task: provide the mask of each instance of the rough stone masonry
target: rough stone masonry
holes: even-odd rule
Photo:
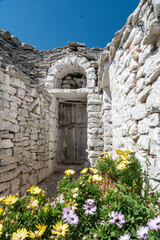
[[[0,29],[0,196],[11,194],[18,192],[22,195],[31,185],[36,185],[56,171],[71,167],[79,169],[90,164],[94,166],[100,153],[104,151],[110,151],[117,148],[128,149],[135,153],[145,167],[144,151],[149,154],[151,164],[150,169],[150,175],[160,181],[160,4],[159,0],[141,0],[137,8],[128,18],[126,23],[122,29],[116,33],[112,41],[103,49],[95,47],[88,49],[84,43],[69,42],[67,46],[46,51],[39,51],[34,47],[20,42],[17,38],[6,31]]]

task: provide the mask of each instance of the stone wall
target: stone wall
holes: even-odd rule
[[[136,10],[129,17],[125,26],[120,31],[116,33],[114,38],[111,43],[107,45],[101,57],[99,73],[99,84],[100,88],[107,89],[111,94],[111,106],[112,110],[109,113],[112,119],[112,144],[115,149],[120,148],[129,149],[134,152],[144,165],[145,163],[144,152],[148,152],[151,163],[150,170],[151,176],[160,179],[160,17],[159,13],[160,5],[155,0],[154,2],[142,0]],[[109,126],[110,116],[107,122],[104,122],[104,127],[105,129],[105,125]],[[105,134],[108,130],[104,129]],[[109,94],[107,94],[107,98],[109,99]]]
[[[158,0],[141,0],[136,10],[129,17],[123,28],[116,33],[111,43],[107,44],[104,50],[100,48],[87,48],[84,43],[69,42],[67,46],[40,52],[34,47],[22,43],[8,32],[0,30],[0,146],[0,195],[15,193],[23,194],[27,188],[40,182],[57,169],[62,171],[64,166],[58,165],[56,157],[57,147],[57,133],[58,107],[59,103],[67,101],[82,101],[87,103],[87,151],[89,163],[94,166],[101,151],[110,151],[117,148],[128,149],[135,153],[142,163],[145,164],[144,151],[148,154],[151,162],[150,171],[151,176],[160,180],[160,64],[160,5]]]
[[[1,145],[0,154],[0,195],[6,195],[18,192],[22,195],[31,185],[35,185],[51,174],[54,168],[54,164],[56,145],[55,139],[56,135],[56,117],[54,113],[56,107],[53,100],[51,98],[48,93],[39,86],[32,80],[27,77],[15,68],[10,68],[8,65],[7,69],[0,68],[0,147]]]

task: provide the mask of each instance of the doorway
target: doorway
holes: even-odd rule
[[[78,101],[71,101],[67,100],[69,101],[61,102],[59,104],[59,109],[58,128],[58,132],[57,153],[57,162],[60,164],[83,164],[87,159],[86,151],[87,147],[87,121],[86,102]]]

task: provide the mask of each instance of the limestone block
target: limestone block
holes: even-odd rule
[[[154,113],[155,114],[151,114],[149,117],[150,123],[150,127],[157,127],[155,126],[160,127],[160,114],[158,113]]]
[[[148,135],[141,135],[138,140],[137,143],[138,150],[139,149],[144,150],[148,150],[149,142],[150,139]]]
[[[1,85],[0,88],[1,91],[6,92],[11,95],[15,95],[17,91],[16,89],[8,85]]]
[[[132,50],[133,47],[141,42],[143,38],[143,33],[140,29],[140,31],[135,34],[137,35],[135,35],[131,45],[130,47]]]
[[[128,79],[127,80],[124,85],[124,89],[125,93],[128,93],[136,84],[136,74],[135,73],[131,73]]]
[[[44,168],[46,169],[42,169],[38,171],[38,183],[39,183],[43,180],[49,176],[49,172],[48,168]]]
[[[13,139],[14,137],[14,135],[10,133],[8,132],[10,131],[3,131],[1,132],[0,133],[0,137],[2,137],[2,139]]]
[[[129,36],[127,40],[123,45],[124,50],[125,49],[128,49],[130,46],[138,31],[138,29],[137,28],[133,28],[132,31],[131,31]]]
[[[22,162],[22,155],[18,155],[16,156],[15,154],[14,156],[6,157],[5,157],[1,160],[1,164],[4,165],[9,165],[7,164]]]
[[[149,28],[148,28],[146,33],[145,34],[144,43],[145,45],[152,44],[154,45],[157,41],[159,37],[160,27],[160,23],[158,19],[154,19],[149,26]],[[160,8],[160,3],[159,6]]]
[[[29,175],[28,179],[28,183],[31,185],[37,185],[37,174],[36,173],[32,175]]]
[[[140,54],[139,53],[139,58],[138,62],[140,65],[144,64],[144,63],[146,60],[150,55],[152,51],[153,47],[151,44],[146,47],[145,45],[145,50],[144,48]]]
[[[137,79],[144,78],[146,75],[145,68],[143,64],[139,69],[136,76]]]
[[[19,108],[18,109],[18,114],[19,116],[28,117],[28,110],[27,109]]]
[[[6,190],[8,190],[10,186],[9,182],[4,182],[6,183],[0,183],[0,193],[1,193]]]
[[[22,174],[21,179],[20,181],[22,185],[25,185],[27,183],[28,177],[28,173],[24,174]]]
[[[9,85],[10,83],[10,76],[7,74],[3,75],[5,76],[4,83],[5,85]]]
[[[3,72],[1,70],[0,73],[0,82],[3,83],[5,82],[5,76]]]
[[[100,122],[96,123],[96,125],[95,127],[95,123],[88,123],[88,128],[91,129],[97,127],[97,128],[101,128],[102,127],[102,123]]]
[[[17,164],[15,163],[11,164],[10,164],[6,166],[0,168],[0,173],[3,173],[16,168],[17,166]]]
[[[138,122],[138,133],[141,134],[147,134],[148,133],[150,128],[149,129],[150,123],[150,119],[148,118],[144,118],[144,119]]]
[[[101,118],[102,116],[103,115],[99,112],[88,112],[88,118],[93,118],[91,117],[96,118],[94,117]]]
[[[20,88],[19,88],[17,93],[17,97],[21,99],[24,99],[25,94],[25,90]]]
[[[126,101],[131,107],[135,106],[136,102],[136,98],[137,98],[135,91],[135,88],[133,88],[128,94],[126,97]]]
[[[10,99],[10,101],[17,103],[19,105],[21,105],[22,100],[21,99],[16,97],[17,96],[12,96],[11,94]]]
[[[90,112],[100,112],[101,110],[101,105],[90,105],[88,106],[87,107],[87,111]]]
[[[155,69],[153,73],[147,78],[146,77],[145,83],[146,85],[150,84],[156,80],[160,75],[160,68],[158,67],[159,68]]]
[[[153,2],[155,16],[158,18],[160,17],[160,4],[159,0],[152,0],[152,4]]]
[[[147,79],[143,78],[141,78],[137,81],[136,86],[136,92],[138,93],[144,89],[145,85],[145,80]]]
[[[10,85],[16,88],[20,88],[25,89],[25,85],[24,82],[23,82],[20,80],[16,78],[14,78],[12,77],[10,81]]]
[[[89,80],[88,78],[87,83],[87,87],[90,88],[94,88],[95,86],[95,80],[93,79],[94,80]]]
[[[35,107],[36,106],[39,104],[39,98],[37,98],[28,108],[29,111],[32,111]]]
[[[160,112],[160,93],[159,95],[160,91],[160,81],[157,81],[158,82],[154,82],[156,83],[152,85],[152,90],[151,90],[146,102],[146,108],[147,112]],[[159,79],[160,80],[160,76]]]
[[[150,129],[149,134],[149,135],[151,139],[151,142],[153,140],[154,141],[159,145],[158,148],[159,152],[160,150],[160,146],[159,148],[160,144],[160,128],[158,127]]]
[[[98,125],[96,124],[97,125],[93,128],[88,128],[88,133],[92,134],[97,133],[102,134],[103,132],[103,128],[101,128],[95,127]]]
[[[90,99],[92,98],[88,99],[88,105],[95,105],[99,104],[100,105],[101,104],[101,100],[99,99]]]
[[[138,95],[138,100],[144,103],[146,100],[148,96],[150,91],[151,91],[152,87],[150,86],[146,86],[143,91],[141,91]]]
[[[0,159],[6,158],[12,156],[12,149],[0,149]]]
[[[139,64],[137,62],[137,60],[136,62],[133,58],[130,60],[129,67],[129,71],[131,72],[135,70],[139,67]]]
[[[0,176],[1,182],[6,182],[11,180],[15,178],[15,170],[13,170],[11,171],[5,172],[0,174]]]
[[[16,178],[12,180],[11,183],[11,194],[13,194],[17,193],[20,187],[19,184],[20,186],[20,179],[18,178]]]
[[[145,117],[147,112],[146,113],[146,109],[145,104],[137,104],[136,106],[132,108],[132,118],[135,120],[139,120]]]
[[[82,68],[86,70],[87,69],[91,67],[91,63],[87,61],[86,63],[86,60],[82,59],[84,60],[82,60],[79,62],[80,66],[84,67]]]
[[[1,147],[4,148],[9,148],[13,147],[13,143],[12,143],[11,139],[4,139],[6,140],[2,140]]]

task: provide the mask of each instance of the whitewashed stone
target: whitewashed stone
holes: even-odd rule
[[[145,104],[137,104],[136,106],[132,108],[132,118],[135,120],[139,120],[145,117],[146,115],[146,109]]]
[[[152,88],[151,86],[146,86],[145,89],[138,94],[138,100],[142,102],[145,102],[147,97],[148,96],[150,91]]]
[[[160,93],[159,95],[160,91],[160,81],[157,81],[154,85],[153,84],[152,90],[151,90],[146,102],[146,108],[147,112],[160,112]],[[160,80],[160,78],[158,79]]]

